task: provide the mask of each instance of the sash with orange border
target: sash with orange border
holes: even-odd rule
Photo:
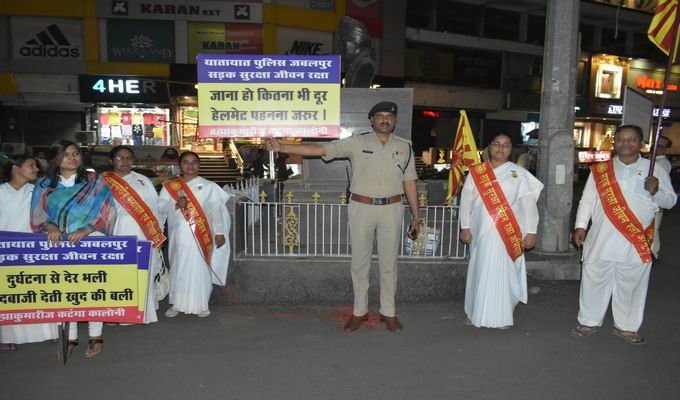
[[[483,201],[486,209],[493,221],[511,259],[514,261],[523,254],[522,233],[516,218],[499,184],[493,171],[494,170],[489,161],[475,165],[470,168],[470,173]]]
[[[183,180],[179,178],[175,178],[162,184],[176,202],[180,199],[179,191],[183,189],[188,203],[187,212],[183,214],[196,240],[205,262],[210,266],[213,243],[212,233],[206,216],[200,204],[192,192]]]
[[[122,178],[113,172],[105,172],[102,175],[110,188],[114,198],[130,215],[137,223],[141,229],[146,239],[152,242],[155,249],[159,248],[166,239],[158,220],[149,207],[143,200],[134,188],[133,188]]]
[[[605,214],[614,227],[633,245],[640,256],[641,260],[645,263],[652,262],[651,244],[654,232],[654,221],[645,230],[635,215],[629,208],[614,174],[614,169],[613,160],[608,161],[594,164],[591,169],[599,197]]]

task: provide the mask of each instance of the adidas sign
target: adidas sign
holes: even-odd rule
[[[80,48],[72,46],[57,24],[51,24],[44,30],[38,33],[34,38],[27,41],[24,45],[19,48],[19,54],[25,57],[40,57],[63,58],[78,58],[81,54]]]

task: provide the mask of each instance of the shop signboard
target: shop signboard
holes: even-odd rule
[[[107,20],[108,61],[121,62],[160,63],[171,63],[175,61],[174,22],[170,21],[115,20]]]
[[[260,137],[338,138],[340,134],[340,56],[228,55],[199,55],[197,59],[199,119],[199,138],[222,137]]]
[[[382,37],[383,31],[383,21],[381,9],[382,0],[347,0],[345,4],[346,10],[346,15],[358,20],[365,26],[371,37]]]
[[[166,83],[155,79],[132,76],[98,75],[79,75],[80,101],[87,103],[132,103],[155,104],[169,104],[169,97]]]
[[[578,151],[577,158],[579,163],[587,163],[602,162],[610,160],[611,156],[611,151],[603,151],[585,150],[583,151]]]
[[[195,63],[197,54],[262,54],[262,32],[261,25],[257,24],[223,23],[218,23],[190,22],[188,25],[188,55],[190,63]]]
[[[406,76],[422,80],[428,80],[450,82],[453,78],[453,54],[432,50],[427,50],[408,48],[406,50]]]
[[[101,18],[113,18],[159,20],[174,20],[209,21],[231,22],[262,23],[263,8],[262,4],[253,2],[221,1],[151,0],[97,0],[97,16]]]
[[[491,88],[500,88],[501,83],[502,57],[500,53],[462,50],[457,49],[454,54],[453,83],[461,86]]]
[[[56,18],[22,17],[11,17],[12,58],[16,59],[65,60],[83,60],[83,35],[82,24],[80,20]]]
[[[279,27],[277,30],[277,53],[289,55],[328,55],[333,53],[333,34],[328,32],[315,31],[291,28]]]

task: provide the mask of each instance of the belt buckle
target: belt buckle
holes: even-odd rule
[[[373,198],[372,200],[372,204],[375,205],[386,205],[388,199],[386,198]]]

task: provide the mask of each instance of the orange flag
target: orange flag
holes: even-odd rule
[[[464,174],[470,166],[481,162],[467,116],[465,110],[460,110],[460,117],[450,161],[450,170],[449,175],[447,201],[457,196],[462,188],[464,179]]]
[[[650,40],[666,54],[672,57],[674,63],[677,58],[680,41],[676,39],[675,48],[671,56],[671,47],[673,39],[673,35],[678,33],[674,31],[674,26],[677,15],[678,0],[659,0],[657,7],[655,9],[654,16],[648,29],[648,36]]]

